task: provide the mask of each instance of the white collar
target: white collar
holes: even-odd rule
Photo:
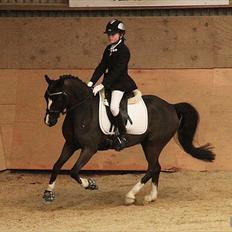
[[[122,39],[121,39],[115,44],[111,45],[110,49],[111,53],[122,41]]]

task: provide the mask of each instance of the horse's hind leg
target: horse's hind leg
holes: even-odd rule
[[[60,170],[64,164],[73,154],[73,153],[79,148],[74,145],[66,143],[64,145],[60,156],[56,163],[54,164],[48,187],[47,188],[44,193],[43,197],[46,203],[47,202],[51,202],[54,200],[55,196],[53,192],[53,191],[55,187],[55,183],[58,173],[59,175]]]
[[[145,201],[149,200],[150,203],[150,201],[154,201],[157,197],[157,189],[159,176],[160,170],[160,166],[158,162],[158,158],[161,151],[163,147],[156,147],[143,144],[142,145],[143,149],[145,153],[146,158],[148,162],[148,169],[145,175],[126,195],[125,202],[125,204],[129,205],[134,203],[136,199],[135,195],[139,192],[146,183],[152,178],[152,189],[150,194],[146,196],[145,197]]]
[[[158,184],[161,167],[158,160],[161,150],[162,152],[163,146],[157,147],[156,147],[143,144],[142,145],[148,164],[148,170],[150,171],[152,180],[151,185],[151,190],[149,194],[145,196],[144,201],[145,203],[154,201],[157,199],[158,191]]]
[[[152,177],[151,188],[151,192],[147,195],[145,196],[144,201],[146,203],[148,203],[156,200],[158,195],[158,185],[159,175],[161,170],[161,166],[160,166],[159,162],[157,162],[152,172]]]

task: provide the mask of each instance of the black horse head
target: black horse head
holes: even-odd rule
[[[57,122],[58,118],[60,115],[60,113],[64,113],[66,108],[67,100],[66,94],[64,90],[64,79],[52,80],[46,75],[45,74],[45,78],[48,84],[48,87],[46,91],[44,96],[47,103],[47,105],[46,114],[44,120],[45,124],[51,127],[52,126],[54,126]]]
[[[44,120],[45,124],[51,127],[56,124],[60,114],[64,114],[68,111],[70,111],[79,105],[87,99],[89,95],[89,89],[85,83],[78,78],[71,75],[62,75],[59,79],[55,80],[51,80],[46,74],[45,79],[48,84],[48,87],[46,91],[44,96],[47,104],[46,114]]]

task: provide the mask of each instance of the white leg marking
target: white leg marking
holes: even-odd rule
[[[156,200],[157,198],[158,193],[157,188],[157,186],[153,183],[152,182],[151,190],[150,194],[145,196],[144,201],[147,202],[151,202]]]
[[[81,178],[80,177],[82,184],[81,185],[85,188],[87,188],[89,185],[89,183],[87,179]]]
[[[53,184],[49,184],[47,190],[49,191],[53,191],[55,187],[55,182],[51,183]]]
[[[141,190],[144,185],[143,182],[142,184],[140,180],[126,195],[125,204],[131,204],[135,202],[135,195]]]

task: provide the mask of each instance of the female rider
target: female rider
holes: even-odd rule
[[[128,65],[130,58],[130,52],[128,48],[125,44],[125,27],[122,21],[115,19],[110,21],[107,25],[104,33],[108,35],[109,44],[106,48],[103,55],[102,60],[96,68],[88,85],[89,87],[93,87],[102,75],[104,74],[104,77],[102,83],[94,87],[93,90],[94,95],[104,88],[111,91],[111,100],[110,109],[114,119],[114,125],[118,128],[119,134],[117,138],[117,146],[119,147],[118,151],[122,149],[126,146],[127,139],[126,138],[126,129],[119,109],[121,100],[125,92],[130,92],[138,88],[137,87],[136,84],[128,74]]]

